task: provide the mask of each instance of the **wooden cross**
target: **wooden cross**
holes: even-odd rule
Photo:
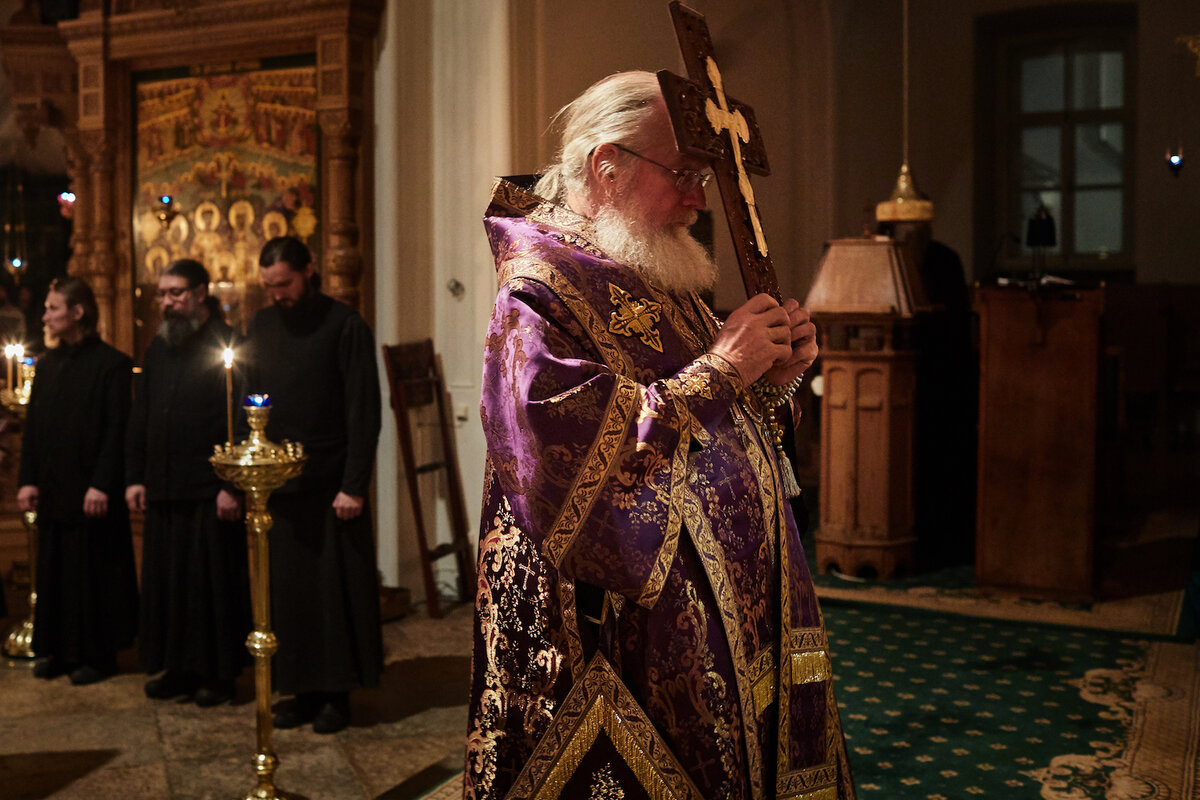
[[[748,297],[764,292],[781,301],[777,279],[764,236],[748,173],[763,175],[770,174],[765,150],[752,108],[725,95],[722,77],[714,59],[712,41],[703,15],[675,0],[669,5],[677,37],[689,75],[687,79],[664,70],[657,73],[675,136],[677,149],[684,154],[710,161],[717,182]]]

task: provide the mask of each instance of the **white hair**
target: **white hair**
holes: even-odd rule
[[[616,143],[636,147],[648,121],[653,117],[656,101],[662,95],[656,75],[646,71],[630,71],[611,75],[595,83],[555,115],[554,121],[563,123],[562,140],[557,162],[546,168],[536,188],[537,194],[551,201],[564,203],[569,193],[587,197],[589,161],[594,150],[603,144]]]

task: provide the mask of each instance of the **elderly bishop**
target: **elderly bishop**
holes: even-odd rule
[[[687,231],[705,204],[708,161],[677,151],[660,83],[652,73],[631,71],[603,79],[562,110],[563,136],[559,159],[535,185],[499,180],[485,221],[498,272],[499,290],[485,344],[482,419],[488,448],[482,521],[465,790],[467,798],[539,797],[854,798],[833,685],[825,630],[774,448],[766,407],[786,395],[817,356],[814,325],[796,301],[757,294],[720,322],[698,296],[716,282],[716,265]]]

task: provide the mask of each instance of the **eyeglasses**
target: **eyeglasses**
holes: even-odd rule
[[[180,299],[186,295],[191,289],[191,287],[172,287],[165,289],[156,289],[155,296],[157,300],[161,300],[167,297],[176,300]]]
[[[687,169],[683,170],[676,170],[643,155],[618,143],[612,143],[614,147],[639,159],[643,160],[675,175],[675,186],[678,191],[685,194],[692,191],[698,187],[704,188],[713,176],[711,172]]]

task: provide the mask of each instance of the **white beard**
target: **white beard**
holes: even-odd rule
[[[593,221],[596,243],[611,259],[636,269],[657,286],[670,292],[680,292],[711,290],[715,286],[718,274],[718,267],[699,242],[690,236],[686,227],[681,225],[653,228],[645,224],[636,214],[636,208],[624,212],[605,205],[594,214]],[[696,214],[692,211],[692,222]]]

